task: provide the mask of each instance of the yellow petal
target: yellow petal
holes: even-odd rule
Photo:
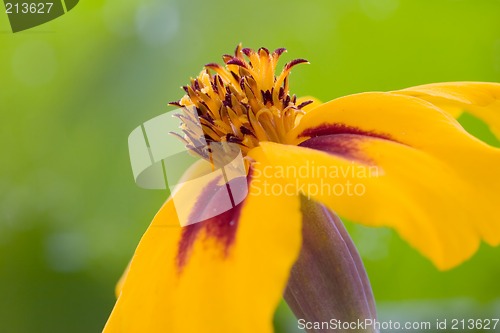
[[[305,114],[316,107],[321,105],[321,102],[317,99],[311,96],[305,96],[303,97],[299,97],[296,102],[295,105],[299,106],[303,103],[311,102],[312,100],[312,103],[306,105],[300,108],[304,111]],[[303,116],[303,114],[297,114],[294,124],[295,125],[299,124],[301,119]]]
[[[251,152],[252,157],[278,168],[302,170],[302,175],[284,175],[306,195],[326,204],[332,209],[348,219],[372,226],[389,226],[395,228],[401,236],[442,269],[450,268],[462,262],[474,253],[482,239],[492,245],[500,244],[500,230],[497,208],[500,197],[500,179],[497,174],[500,169],[500,150],[485,144],[468,134],[453,118],[428,102],[412,97],[382,93],[366,93],[345,97],[332,101],[314,109],[305,115],[294,133],[296,140],[306,140],[300,135],[307,133],[314,138],[301,144],[311,148],[288,146],[270,143],[261,143],[261,147]],[[358,193],[353,192],[358,184]],[[351,194],[347,192],[350,183]]]
[[[426,146],[431,146],[435,139],[434,135],[442,131],[448,131],[453,126],[465,132],[457,121],[447,113],[426,101],[413,97],[380,92],[373,93],[363,93],[342,97],[323,104],[309,111],[301,120],[300,124],[293,129],[288,135],[289,142],[296,143],[303,141],[308,137],[326,134],[330,134],[332,130],[336,130],[327,125],[333,125],[338,127],[335,133],[347,132],[351,129],[360,130],[371,135],[390,135],[393,140],[405,142],[409,144],[413,142],[425,142]],[[432,134],[417,124],[424,123],[428,122],[433,123]]]
[[[122,286],[120,295],[104,330],[105,333],[125,332],[172,333],[199,333],[272,332],[272,319],[286,284],[291,266],[298,256],[301,242],[300,204],[298,196],[265,196],[263,185],[254,175],[250,188],[250,193],[243,203],[237,222],[233,225],[236,229],[233,241],[229,244],[221,244],[217,226],[208,227],[209,220],[183,228],[171,225],[177,214],[171,199],[158,212],[142,239],[131,262],[129,271]],[[198,234],[191,234],[190,248],[183,264],[179,268],[179,248],[185,239],[187,228],[202,226]]]
[[[116,285],[115,288],[115,294],[117,298],[120,296],[122,289],[130,268],[130,263],[129,263],[126,268]]]
[[[457,117],[463,112],[466,111],[472,114],[482,120],[489,125],[493,133],[500,139],[500,84],[489,82],[452,82],[448,83],[440,83],[423,85],[392,92],[396,94],[403,94],[420,98],[430,102],[438,106]]]
[[[295,105],[297,105],[297,106],[305,102],[312,101],[312,103],[308,104],[300,109],[305,110],[303,111],[307,112],[316,107],[320,105],[321,105],[321,101],[320,101],[314,97],[310,96],[305,96],[301,97],[298,97],[296,102]]]

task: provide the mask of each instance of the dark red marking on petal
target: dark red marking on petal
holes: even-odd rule
[[[202,233],[204,230],[206,238],[215,238],[222,247],[223,255],[227,257],[231,245],[234,241],[238,225],[238,222],[243,202],[234,207],[234,208],[219,215],[198,223],[192,224],[184,227],[183,229],[181,241],[179,242],[177,258],[177,266],[180,271],[183,268],[187,262],[191,250],[194,244]]]
[[[188,258],[193,246],[196,241],[202,241],[210,238],[215,239],[221,245],[222,255],[227,257],[231,246],[234,242],[236,235],[240,213],[245,201],[243,201],[232,208],[216,216],[204,220],[200,222],[189,224],[183,228],[181,238],[178,245],[177,259],[176,263],[180,273],[187,262]],[[229,187],[236,190],[244,184],[248,187],[251,177],[250,171],[246,181],[239,178],[232,179],[228,184],[217,185],[222,178],[222,176],[215,179],[206,185],[197,200],[194,206],[188,222],[197,222],[205,212],[214,209],[220,209]],[[204,235],[206,237],[200,240],[200,235]]]
[[[371,137],[388,140],[396,142],[401,143],[390,136],[389,134],[372,131],[369,131],[361,129],[360,128],[339,123],[332,124],[324,124],[313,128],[309,128],[303,131],[298,137],[310,137],[312,138],[322,136],[330,135],[349,134],[367,137]]]
[[[347,159],[369,164],[373,163],[371,159],[362,152],[359,148],[359,143],[367,138],[362,136],[353,134],[337,134],[333,135],[325,135],[311,138],[301,143],[300,146],[322,151]]]

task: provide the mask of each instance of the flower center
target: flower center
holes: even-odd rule
[[[184,136],[179,136],[185,143],[187,147],[202,155],[196,147],[200,147],[201,137],[209,144],[213,142],[228,142],[238,144],[244,155],[251,149],[259,145],[259,141],[270,141],[282,143],[286,143],[286,134],[297,124],[298,120],[305,112],[301,109],[313,101],[307,101],[297,104],[297,97],[289,94],[289,75],[291,70],[295,65],[308,62],[302,58],[287,62],[279,76],[275,76],[275,70],[279,57],[286,51],[283,47],[271,53],[266,48],[261,48],[257,51],[237,45],[234,56],[224,54],[223,59],[225,66],[213,63],[207,64],[197,78],[191,80],[191,84],[183,87],[187,94],[178,101],[169,104],[183,108],[184,112],[178,116],[181,120],[181,126]],[[196,109],[196,115],[189,111],[189,107]]]

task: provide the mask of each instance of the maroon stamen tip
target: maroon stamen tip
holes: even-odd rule
[[[217,85],[215,81],[217,79],[213,78],[210,82],[212,88],[215,93],[218,93],[218,90]]]
[[[300,109],[314,102],[312,100],[308,100],[301,103],[301,104],[296,107],[299,109]]]
[[[310,64],[308,63],[310,62],[305,59],[295,59],[289,62],[285,65],[285,70],[288,70],[297,65],[303,63],[305,63]]]
[[[270,54],[269,50],[267,48],[263,47],[261,47],[261,49],[260,47],[258,51],[260,55],[261,52],[265,52],[268,56]]]
[[[175,136],[184,142],[187,142],[182,135],[176,132],[170,131],[171,132],[167,132],[171,135]]]
[[[222,56],[223,62],[227,64],[227,62],[234,58],[235,58],[235,57],[231,55],[226,54]]]
[[[263,99],[263,103],[266,104],[267,102],[271,102],[272,104],[272,95],[271,91],[268,90],[264,91],[261,90],[261,94]]]
[[[221,68],[221,66],[219,64],[215,63],[209,63],[207,64],[203,67],[210,68]]]
[[[235,72],[232,71],[230,72],[234,79],[239,82],[240,78]]]
[[[245,68],[247,68],[247,64],[241,59],[237,58],[235,58],[234,57],[225,63],[228,65],[236,65]]]
[[[277,55],[277,56],[281,56],[283,53],[287,52],[286,48],[279,48],[277,49],[273,52],[273,53]]]
[[[291,99],[289,95],[288,94],[283,102],[283,106],[286,107],[289,105]]]
[[[172,117],[178,118],[179,120],[183,121],[183,118],[185,118],[182,114],[176,113],[175,113],[171,115],[173,116]]]
[[[206,103],[205,101],[199,101],[199,104],[203,106],[208,110],[210,110],[210,109]],[[203,114],[201,110],[198,108],[197,107],[198,116],[201,116]]]
[[[243,133],[241,134],[248,135],[252,135],[253,133],[252,131],[244,126],[242,126],[241,125],[240,130]]]
[[[203,115],[199,117],[205,120],[211,124],[213,125],[215,124],[214,120],[211,116],[207,114],[208,115]]]
[[[175,113],[171,115],[173,116],[171,117],[175,117],[184,122],[190,121],[192,120],[183,114],[179,113]]]
[[[231,95],[232,94],[228,93],[225,96],[225,98],[223,102],[223,104],[224,106],[232,108],[232,104]]]
[[[199,83],[197,79],[195,79],[193,83],[193,86],[195,90],[201,90]]]
[[[243,48],[242,51],[247,57],[251,57],[249,56],[255,52],[252,49],[248,48]]]
[[[240,144],[242,141],[242,139],[238,137],[231,133],[227,133],[229,134],[226,134],[226,141],[231,142],[229,143],[233,143]]]

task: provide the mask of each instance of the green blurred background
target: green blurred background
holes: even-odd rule
[[[51,332],[100,332],[114,303],[114,286],[147,225],[166,197],[164,192],[143,190],[135,186],[129,164],[127,136],[139,124],[168,110],[167,103],[183,95],[179,87],[199,72],[203,64],[220,60],[220,54],[231,52],[239,41],[248,47],[288,48],[286,59],[307,58],[312,65],[297,67],[292,73],[291,89],[299,95],[313,95],[325,101],[342,95],[364,91],[396,89],[429,82],[463,80],[500,81],[500,0],[408,0],[234,1],[159,1],[84,0],[73,10],[57,20],[25,32],[11,34],[6,14],[0,13],[0,216],[0,333]],[[458,268],[444,273],[438,271],[390,230],[363,228],[348,224],[365,262],[378,304],[381,319],[434,320],[438,318],[482,318],[500,316],[500,249],[483,245],[474,258]],[[296,332],[296,323],[283,305],[275,318],[279,332]],[[478,121],[470,117],[462,117],[466,127],[492,144],[499,145]]]

